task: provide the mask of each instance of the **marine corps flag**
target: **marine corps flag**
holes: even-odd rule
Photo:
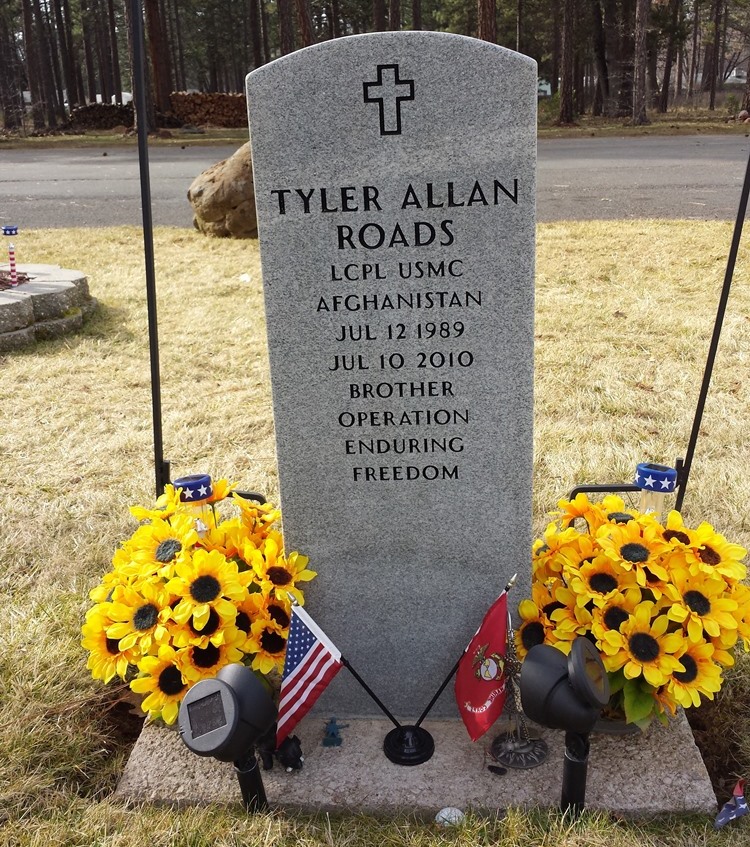
[[[479,739],[492,725],[503,711],[506,695],[505,659],[508,633],[507,588],[502,593],[486,614],[479,628],[460,659],[455,678],[455,695],[460,714],[472,741]]]

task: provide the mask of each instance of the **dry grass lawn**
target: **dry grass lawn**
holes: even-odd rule
[[[0,462],[3,490],[0,518],[0,814],[0,845],[258,844],[509,845],[736,845],[747,843],[749,819],[717,835],[703,819],[634,825],[592,814],[575,826],[553,814],[511,812],[505,820],[470,819],[464,828],[443,832],[413,822],[268,816],[247,820],[237,811],[144,809],[135,814],[105,800],[122,767],[123,745],[106,716],[113,696],[88,677],[78,635],[89,589],[108,566],[115,547],[134,529],[127,505],[150,502],[154,487],[147,322],[142,247],[138,228],[26,231],[15,241],[19,262],[52,262],[86,271],[101,308],[80,334],[0,357]],[[730,223],[613,222],[540,225],[538,245],[534,518],[538,532],[558,499],[577,483],[628,481],[638,460],[672,463],[687,444],[731,235]],[[277,491],[259,262],[256,243],[208,240],[190,231],[163,229],[155,231],[165,453],[175,476],[203,469],[276,497]],[[750,293],[747,249],[742,250],[684,510],[687,522],[710,521],[731,539],[749,548]],[[725,766],[729,775],[750,774],[750,683],[745,662],[734,674],[713,717],[716,736],[733,740],[738,751]]]

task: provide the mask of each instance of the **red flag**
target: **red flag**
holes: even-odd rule
[[[277,746],[284,740],[298,722],[309,710],[329,683],[342,667],[341,654],[302,607],[293,606],[280,694],[277,722]]]
[[[506,696],[505,660],[508,634],[507,591],[503,592],[486,614],[479,628],[466,649],[459,663],[455,680],[455,695],[460,714],[473,742],[485,733],[502,713]]]

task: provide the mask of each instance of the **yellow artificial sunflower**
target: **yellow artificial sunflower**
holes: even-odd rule
[[[575,544],[581,535],[572,527],[560,530],[555,522],[550,522],[546,528],[541,539],[537,539],[532,546],[532,576],[535,581],[545,581],[560,575],[567,560],[560,554],[560,550],[567,545]]]
[[[242,522],[245,528],[246,538],[258,547],[271,532],[275,532],[272,527],[281,518],[281,513],[278,508],[268,503],[262,504],[252,500],[241,497],[234,492],[233,499],[240,509]]]
[[[593,602],[594,606],[603,607],[614,597],[629,591],[635,591],[640,596],[634,572],[625,570],[620,563],[605,555],[597,555],[593,559],[584,561],[577,572],[566,573],[570,588],[576,596],[576,605],[582,607]]]
[[[107,613],[106,608],[98,605],[91,608],[81,629],[82,635],[81,645],[89,652],[87,667],[91,672],[94,679],[100,679],[105,683],[109,683],[116,675],[125,680],[129,665],[135,665],[140,657],[139,651],[133,649],[121,650],[117,639],[107,637],[106,630],[113,622]]]
[[[260,618],[253,623],[250,636],[246,643],[246,648],[253,656],[251,667],[265,675],[275,670],[280,673],[283,671],[287,639],[279,626],[275,624],[273,620]]]
[[[89,596],[97,604],[111,601],[113,593],[115,587],[121,585],[130,585],[133,581],[117,570],[112,570],[104,574],[101,584],[97,586],[89,592]]]
[[[675,510],[671,510],[668,514],[662,536],[670,545],[673,549],[682,550],[686,549],[690,544],[689,530],[685,526],[680,513]]]
[[[580,493],[572,500],[563,499],[558,502],[560,524],[564,529],[574,525],[576,521],[581,519],[585,521],[589,533],[594,533],[599,526],[606,522],[606,516],[601,504],[592,502],[585,493]]]
[[[180,703],[188,687],[188,682],[181,672],[178,663],[178,655],[174,649],[168,645],[160,645],[157,655],[144,656],[138,664],[140,675],[130,682],[130,687],[135,693],[147,694],[141,704],[141,708],[152,719],[161,717],[167,725],[173,724],[178,716]]]
[[[738,623],[738,635],[743,641],[743,645],[746,652],[750,651],[750,587],[742,583],[738,583],[731,588],[730,594],[730,598],[736,601],[738,605],[737,619]]]
[[[227,623],[221,619],[214,608],[210,608],[208,619],[202,628],[198,629],[192,617],[181,623],[175,620],[167,621],[167,628],[169,632],[171,644],[177,648],[183,648],[189,646],[205,647],[210,643],[217,646],[225,642],[226,631]]]
[[[139,506],[133,506],[129,508],[131,513],[138,521],[151,520],[165,520],[169,518],[177,512],[180,506],[180,498],[179,491],[175,489],[173,485],[166,484],[164,490],[157,500],[155,508],[149,509]]]
[[[625,525],[633,520],[643,526],[650,526],[657,522],[652,514],[648,513],[642,513],[636,509],[627,505],[623,499],[619,496],[614,494],[608,494],[601,500],[601,509],[604,515],[604,523],[611,525]]]
[[[233,518],[219,522],[216,526],[208,527],[205,533],[200,540],[200,546],[209,551],[216,550],[221,553],[228,559],[239,561],[245,540],[242,525],[239,518]]]
[[[225,479],[221,479],[212,481],[212,492],[211,496],[207,498],[207,502],[213,504],[225,500],[237,487],[237,483],[231,483]]]
[[[659,535],[659,524],[642,525],[634,519],[625,524],[606,524],[597,531],[597,539],[601,546],[603,553],[626,570],[634,570],[639,585],[646,587],[668,581],[669,575],[660,557],[669,550],[669,544]]]
[[[594,606],[592,610],[592,618],[591,631],[597,641],[597,645],[601,650],[601,642],[608,631],[620,631],[622,624],[626,622],[633,613],[642,599],[641,591],[636,588],[627,590],[622,593],[615,593],[603,606]]]
[[[567,581],[569,574],[575,574],[583,563],[593,560],[602,551],[596,540],[587,534],[576,533],[576,537],[561,545],[558,552],[563,561],[563,573]]]
[[[744,580],[747,576],[746,566],[740,561],[746,556],[747,551],[739,545],[728,542],[724,536],[715,532],[709,523],[705,522],[699,525],[696,530],[688,531],[690,542],[685,555],[692,573],[701,572],[711,574],[719,574],[732,584]]]
[[[119,586],[114,589],[112,601],[109,605],[108,614],[113,622],[106,629],[107,637],[119,641],[119,650],[125,650],[136,648],[143,656],[151,651],[152,645],[167,642],[169,635],[165,625],[170,616],[172,597],[162,584],[145,581],[138,584],[137,589],[129,586]]]
[[[180,598],[173,611],[172,616],[177,623],[184,623],[191,618],[197,630],[202,630],[208,621],[212,607],[224,624],[230,624],[234,622],[237,612],[236,603],[243,601],[247,595],[247,586],[252,577],[249,572],[239,573],[236,563],[226,559],[220,552],[195,549],[191,558],[185,560],[175,565],[175,575],[167,584],[167,590]]]
[[[665,615],[658,615],[652,620],[653,602],[643,601],[619,630],[608,630],[601,641],[602,656],[605,667],[610,673],[622,668],[626,679],[634,679],[642,675],[647,683],[657,688],[665,684],[675,670],[680,671],[686,670],[675,656],[684,646],[683,632],[667,633],[670,619]]]
[[[731,667],[735,665],[735,660],[733,651],[739,638],[739,633],[735,630],[729,630],[721,633],[718,637],[708,639],[714,648],[713,660],[724,667]]]
[[[122,561],[117,568],[126,575],[144,576],[159,575],[169,578],[176,566],[187,558],[199,539],[194,520],[191,516],[183,514],[172,515],[169,521],[163,520],[155,520],[138,528],[126,546],[125,555],[130,559],[129,563]]]
[[[707,637],[719,637],[722,632],[738,630],[738,603],[729,595],[725,581],[721,577],[699,572],[693,574],[688,571],[677,569],[672,572],[672,586],[670,593],[673,602],[668,613],[669,618],[683,625],[691,642],[698,643],[704,639],[704,631]]]
[[[187,647],[178,651],[176,661],[184,677],[192,684],[202,679],[215,677],[219,670],[227,664],[241,662],[245,654],[240,646],[245,642],[245,636],[237,627],[229,625],[225,629],[224,643],[217,645],[209,642],[205,647],[195,646]]]
[[[684,671],[673,671],[672,677],[668,683],[668,692],[677,703],[685,708],[693,706],[699,707],[702,695],[710,699],[714,699],[714,694],[720,690],[722,683],[721,668],[712,660],[715,648],[709,643],[691,644],[686,642],[683,651],[677,653],[676,657],[684,667]]]
[[[283,602],[289,600],[287,593],[292,594],[301,606],[305,602],[302,593],[297,587],[297,583],[312,580],[317,573],[306,568],[309,558],[294,551],[285,557],[281,548],[274,538],[266,537],[260,549],[246,550],[250,557],[250,563],[260,583],[261,591],[268,596],[273,594]]]

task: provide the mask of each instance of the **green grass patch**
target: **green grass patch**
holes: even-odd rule
[[[27,231],[17,245],[19,262],[50,262],[85,271],[100,308],[79,333],[0,356],[0,454],[4,488],[0,524],[0,603],[3,613],[0,666],[0,845],[264,845],[498,845],[502,847],[626,847],[747,844],[748,818],[715,835],[707,817],[628,823],[607,815],[586,815],[575,825],[556,813],[511,811],[502,818],[469,817],[463,826],[445,831],[419,821],[273,814],[247,818],[238,809],[124,809],[108,799],[133,738],[122,693],[90,680],[78,639],[89,591],[108,567],[115,548],[134,528],[127,506],[151,501],[154,486],[146,302],[140,229],[127,228]],[[539,534],[558,499],[580,482],[628,482],[638,461],[672,462],[686,447],[732,234],[729,222],[616,222],[542,224],[539,228],[537,273],[534,528]],[[176,477],[199,469],[277,497],[271,402],[257,242],[207,239],[188,230],[160,228],[155,231],[165,453]],[[687,523],[707,520],[734,542],[750,547],[747,411],[750,406],[750,293],[747,249],[743,247],[684,508]],[[737,776],[750,773],[750,671],[743,660],[732,673],[717,702],[693,715],[702,720],[701,745],[723,801]]]

